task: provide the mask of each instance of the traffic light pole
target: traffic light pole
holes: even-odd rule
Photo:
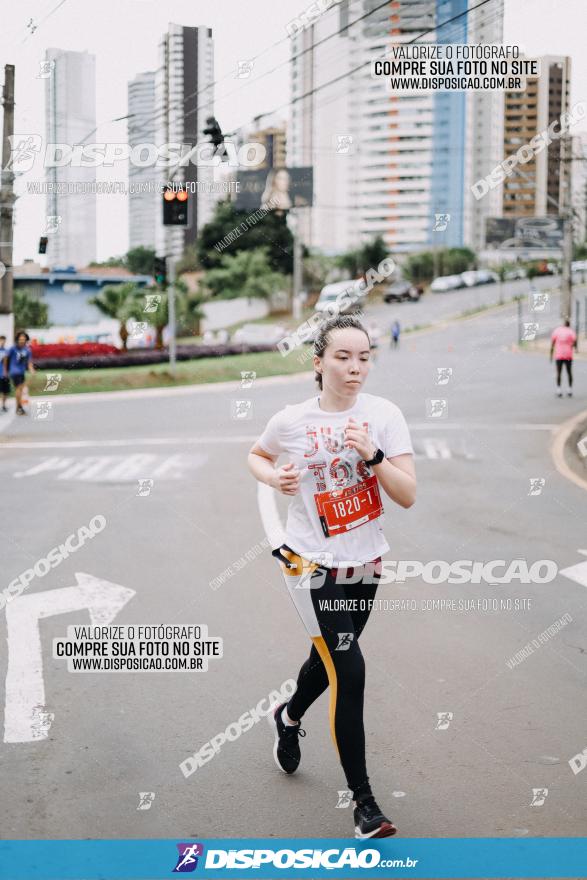
[[[167,266],[168,286],[167,290],[168,300],[168,308],[169,356],[169,364],[171,376],[175,376],[176,360],[176,323],[175,300],[176,256],[169,256],[167,259]]]

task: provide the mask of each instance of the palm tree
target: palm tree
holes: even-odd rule
[[[89,303],[95,305],[105,316],[118,320],[120,325],[119,331],[122,342],[123,350],[127,349],[128,332],[126,326],[126,322],[128,318],[128,304],[136,296],[143,293],[143,289],[133,282],[128,282],[121,284],[105,286],[98,295],[89,299]]]

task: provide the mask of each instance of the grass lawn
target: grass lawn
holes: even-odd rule
[[[311,370],[310,346],[304,346],[284,358],[278,351],[244,354],[177,362],[175,378],[170,375],[168,363],[114,368],[75,369],[61,372],[62,378],[55,393],[62,394],[160,387],[240,380],[240,371],[255,371],[259,377],[294,373]],[[44,394],[47,374],[60,372],[56,367],[45,370],[38,369],[34,376],[28,376],[27,383],[32,395]]]

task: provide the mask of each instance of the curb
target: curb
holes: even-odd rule
[[[551,447],[551,453],[556,469],[560,474],[574,483],[582,489],[587,491],[587,478],[583,477],[572,469],[568,463],[565,456],[565,451],[571,444],[571,439],[575,434],[581,432],[580,426],[583,425],[587,430],[587,410],[584,410],[561,424],[554,435]],[[574,448],[570,454],[576,455]]]

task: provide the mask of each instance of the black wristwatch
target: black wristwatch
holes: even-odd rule
[[[364,463],[368,466],[376,465],[381,463],[385,457],[384,453],[381,449],[377,449],[375,455],[372,459],[368,460],[364,460]]]

